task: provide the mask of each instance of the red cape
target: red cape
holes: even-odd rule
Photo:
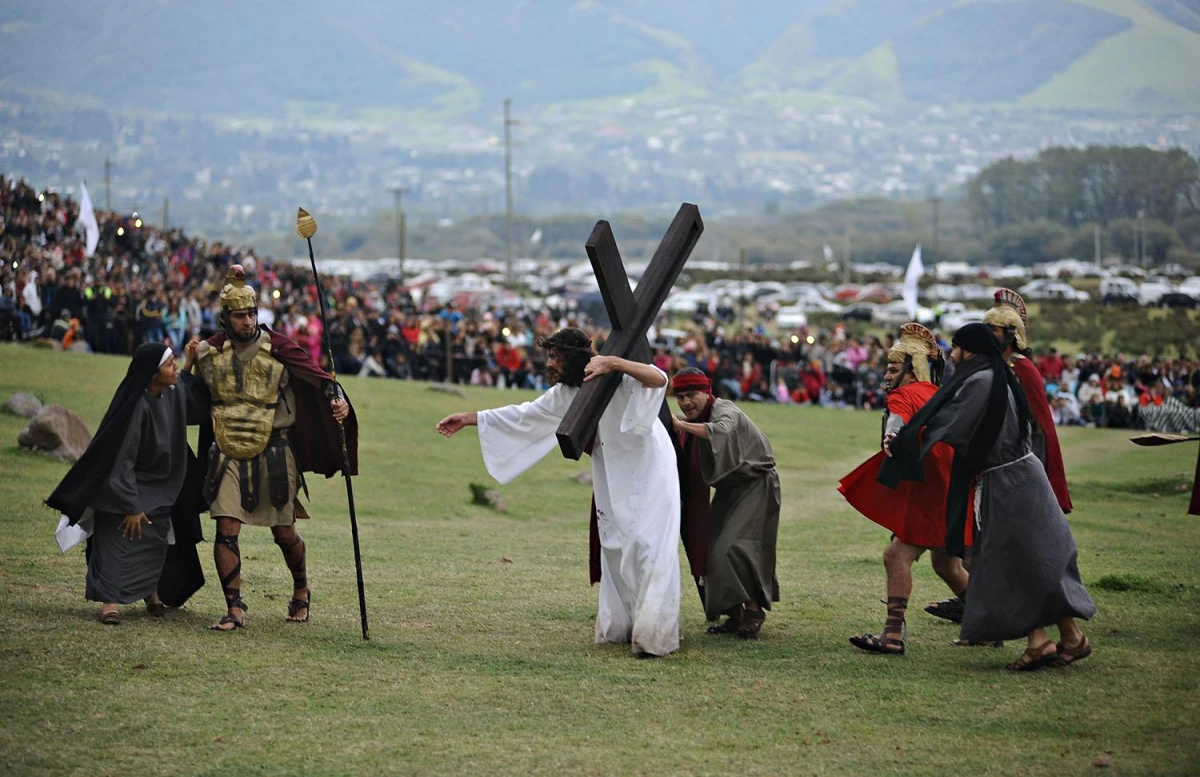
[[[701,443],[699,439],[686,433],[679,433],[679,470],[681,489],[681,537],[692,576],[701,577],[706,576],[709,544],[711,491],[701,474]],[[705,408],[695,422],[708,423],[711,419],[714,398],[710,396]]]
[[[904,481],[894,490],[878,482],[877,478],[886,456],[881,450],[841,480],[838,488],[849,504],[870,520],[889,530],[903,543],[924,547],[937,548],[944,547],[946,531],[946,504],[954,452],[950,446],[939,442],[924,460],[925,482]],[[906,421],[937,392],[937,387],[927,382],[917,382],[896,389],[888,394],[888,410]],[[969,546],[973,539],[974,515],[973,499],[968,499],[968,512],[965,542]]]
[[[1036,366],[1028,358],[1013,358],[1012,369],[1026,396],[1031,415],[1042,431],[1046,440],[1046,454],[1045,469],[1060,507],[1064,513],[1070,513],[1072,508],[1060,445],[1050,406],[1047,399],[1044,381]]]
[[[271,355],[289,371],[296,404],[296,422],[293,427],[292,448],[300,472],[311,472],[331,477],[342,472],[341,438],[326,397],[321,393],[320,381],[333,381],[333,376],[316,366],[310,357],[295,341],[263,325],[259,327],[271,337]],[[349,416],[343,422],[349,471],[347,475],[357,475],[358,429],[355,411],[351,405]],[[225,332],[221,332],[205,341],[216,349],[222,347],[226,340]],[[200,442],[202,455],[206,455],[211,438],[206,442],[203,430]],[[309,380],[317,381],[318,385],[313,385]]]

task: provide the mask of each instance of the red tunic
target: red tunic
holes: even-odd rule
[[[1012,369],[1025,394],[1033,418],[1039,427],[1045,438],[1045,469],[1060,507],[1064,513],[1070,513],[1072,508],[1061,450],[1050,406],[1047,399],[1044,381],[1036,366],[1028,358],[1013,358]]]
[[[904,481],[894,490],[879,483],[877,478],[885,456],[882,450],[841,480],[838,488],[849,504],[869,519],[892,532],[901,542],[922,547],[940,548],[945,546],[946,522],[946,503],[954,451],[949,445],[938,443],[924,461],[925,482]],[[906,422],[936,393],[937,387],[928,382],[915,382],[891,391],[888,396],[888,411]],[[972,497],[968,502],[966,544],[970,545],[973,538],[974,510]]]

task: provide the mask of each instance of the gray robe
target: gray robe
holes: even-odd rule
[[[977,531],[960,638],[967,640],[1004,640],[1022,638],[1035,629],[1050,625],[1065,617],[1090,619],[1096,607],[1080,581],[1076,544],[1042,465],[1020,433],[1018,413],[1010,392],[1006,415],[999,435],[987,457],[977,493]],[[925,426],[922,457],[940,440],[959,450],[968,443],[986,409],[993,372],[987,369],[970,377],[956,394]]]
[[[187,468],[187,442],[186,431],[188,392],[181,380],[177,387],[165,390],[156,398],[145,392],[134,410],[120,448],[115,452],[112,473],[89,503],[95,512],[93,535],[89,544],[86,584],[86,599],[93,601],[127,604],[147,597],[156,591],[166,557],[171,529],[171,509],[182,488]],[[142,527],[142,538],[132,540],[121,535],[120,526],[124,515],[145,513],[151,523]]]
[[[701,477],[714,491],[710,509],[709,550],[704,592],[706,617],[711,620],[738,611],[744,602],[755,601],[766,610],[779,599],[776,575],[776,547],[781,500],[780,484],[770,443],[766,436],[733,402],[718,399],[714,402],[710,421],[705,425],[710,439],[701,441]]]

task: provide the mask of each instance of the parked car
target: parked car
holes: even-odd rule
[[[1147,279],[1139,288],[1138,295],[1140,304],[1145,305],[1158,305],[1162,296],[1175,290],[1166,279],[1152,277]]]
[[[1082,302],[1090,300],[1090,295],[1087,291],[1078,290],[1068,284],[1051,282],[1039,287],[1025,296],[1030,299],[1043,300],[1061,300]]]
[[[868,303],[859,303],[845,308],[842,313],[842,318],[848,320],[859,320],[869,322],[873,321],[878,306]]]
[[[904,300],[895,300],[879,307],[876,312],[874,319],[875,322],[891,325],[900,325],[914,320],[909,314]],[[933,326],[936,317],[934,311],[930,308],[918,305],[915,318],[917,322],[927,326]]]
[[[1178,290],[1190,295],[1200,297],[1200,276],[1193,276],[1186,279],[1178,285]]]
[[[1165,308],[1176,308],[1174,307],[1193,309],[1200,307],[1200,299],[1184,292],[1180,291],[1172,291],[1164,294],[1160,297],[1157,304]]]
[[[775,317],[775,322],[778,327],[782,329],[796,329],[807,326],[808,321],[806,312],[799,305],[780,308]]]
[[[966,324],[982,322],[986,311],[965,309],[944,313],[938,320],[938,327],[948,333],[953,333]]]
[[[1115,276],[1111,276],[1100,280],[1099,293],[1102,298],[1106,298],[1112,295],[1116,297],[1122,296],[1133,297],[1136,301],[1138,294],[1138,286],[1136,282],[1129,278]]]

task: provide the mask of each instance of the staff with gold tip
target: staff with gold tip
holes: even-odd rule
[[[368,623],[359,537],[347,447],[344,428],[339,421],[338,425],[343,459],[343,472],[346,486],[355,560],[362,636],[364,640],[368,640]],[[317,231],[317,222],[302,206],[298,211],[296,230],[298,234],[306,240],[315,283],[325,339],[325,345],[329,358],[329,371],[335,377],[334,386],[339,398],[344,399],[340,385],[336,381],[336,376],[324,296],[315,260],[312,238]]]

